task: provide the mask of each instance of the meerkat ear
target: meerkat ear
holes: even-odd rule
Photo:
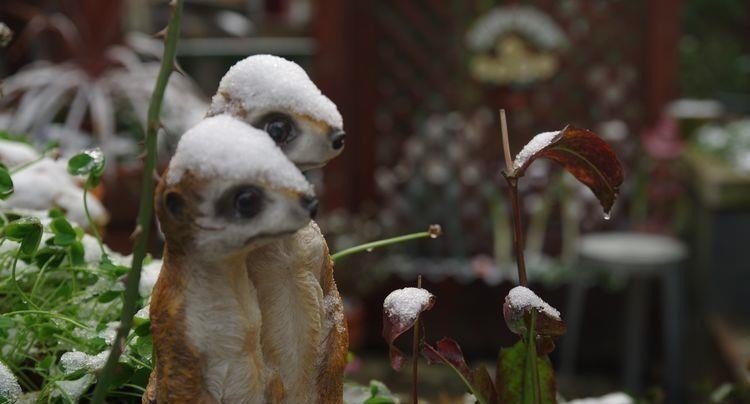
[[[179,220],[184,218],[186,208],[186,204],[185,200],[180,192],[176,190],[172,189],[166,192],[163,202],[167,212],[174,217]]]

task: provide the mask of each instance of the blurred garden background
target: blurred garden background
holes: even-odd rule
[[[502,299],[517,283],[499,129],[497,109],[507,109],[511,148],[516,152],[537,133],[573,125],[591,129],[612,145],[625,169],[625,180],[612,213],[606,217],[592,193],[551,162],[537,161],[521,184],[529,277],[537,293],[560,310],[569,327],[552,356],[560,393],[568,399],[624,391],[649,403],[750,403],[750,31],[750,4],[745,0],[560,0],[497,1],[489,0],[186,0],[176,74],[172,74],[164,103],[158,158],[163,169],[180,135],[202,118],[222,76],[232,64],[252,54],[275,54],[299,63],[342,113],[347,137],[344,153],[325,167],[308,174],[323,202],[318,220],[333,252],[364,242],[442,225],[443,237],[413,242],[343,259],[336,264],[335,277],[345,301],[353,356],[346,378],[365,384],[377,378],[395,392],[408,392],[410,376],[390,370],[381,331],[383,299],[392,289],[415,285],[418,274],[438,301],[423,317],[429,341],[452,335],[473,362],[493,362],[499,348],[515,341],[501,318]],[[167,0],[2,0],[0,11],[5,47],[0,50],[0,129],[6,136],[22,135],[41,152],[52,140],[66,158],[89,146],[100,146],[108,160],[102,184],[94,193],[103,205],[97,221],[107,246],[119,253],[130,254],[142,172],[140,155],[147,107],[163,46],[157,35],[170,16]],[[422,367],[421,392],[431,402],[459,402],[464,387],[444,367]],[[60,201],[37,207],[30,197],[5,200],[3,209],[69,209]],[[160,256],[161,239],[154,233],[151,254]],[[15,155],[3,152],[0,161],[10,168]]]

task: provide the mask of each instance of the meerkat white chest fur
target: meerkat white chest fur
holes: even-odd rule
[[[220,402],[233,403],[252,403],[263,402],[265,395],[265,389],[270,373],[267,369],[260,354],[260,331],[261,317],[255,287],[245,281],[244,259],[239,259],[221,268],[203,268],[199,271],[191,271],[186,287],[185,312],[188,340],[200,353],[204,360],[204,378],[207,390]]]
[[[278,371],[284,385],[284,401],[288,403],[309,402],[317,390],[316,385],[325,327],[324,295],[320,282],[320,269],[323,265],[321,251],[324,247],[322,239],[312,223],[292,235],[271,243],[248,257],[247,261],[249,278],[257,290],[262,317],[262,341],[265,358],[270,367]]]

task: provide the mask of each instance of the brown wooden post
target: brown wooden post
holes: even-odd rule
[[[665,104],[674,99],[678,94],[678,47],[681,31],[681,22],[682,0],[661,0],[659,1],[649,1],[648,32],[646,50],[646,75],[645,79],[646,85],[646,123],[651,124],[659,118]]]
[[[328,208],[343,207],[353,210],[357,210],[362,202],[373,199],[375,189],[373,175],[375,168],[376,138],[377,134],[374,123],[377,91],[377,75],[373,70],[375,66],[375,30],[372,12],[374,5],[369,2],[342,0],[319,0],[315,2],[316,15],[313,27],[313,33],[317,41],[317,51],[314,64],[314,79],[324,93],[336,103],[344,118],[346,137],[346,146],[342,155],[331,162],[325,169],[325,191],[324,202]]]

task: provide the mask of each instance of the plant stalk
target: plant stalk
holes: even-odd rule
[[[420,323],[420,316],[418,312],[413,328],[412,357],[412,398],[413,404],[418,404],[418,369],[419,347]],[[422,276],[418,274],[417,284],[417,288],[422,288]]]
[[[386,247],[387,246],[417,239],[426,238],[436,238],[442,234],[442,231],[439,225],[431,225],[427,231],[414,233],[376,241],[370,242],[345,249],[331,255],[332,260],[335,262],[347,256],[367,251],[369,252],[376,248]]]
[[[499,110],[500,115],[502,142],[506,165],[506,170],[503,174],[509,186],[513,217],[514,235],[514,244],[517,264],[518,276],[520,285],[526,287],[528,284],[526,272],[524,253],[524,242],[522,224],[522,218],[517,185],[518,179],[514,173],[511,157],[507,127],[507,121],[504,108]]]
[[[146,255],[146,250],[151,227],[153,212],[154,174],[157,157],[157,136],[158,130],[161,126],[160,119],[161,106],[168,81],[173,69],[179,35],[183,5],[183,0],[172,0],[172,14],[168,24],[163,56],[148,111],[146,136],[145,140],[146,154],[135,244],[131,268],[128,274],[120,324],[113,344],[113,348],[101,373],[93,395],[93,404],[100,404],[104,402],[115,374],[117,363],[123,349],[122,345],[131,327],[139,295],[139,285],[143,261]]]

